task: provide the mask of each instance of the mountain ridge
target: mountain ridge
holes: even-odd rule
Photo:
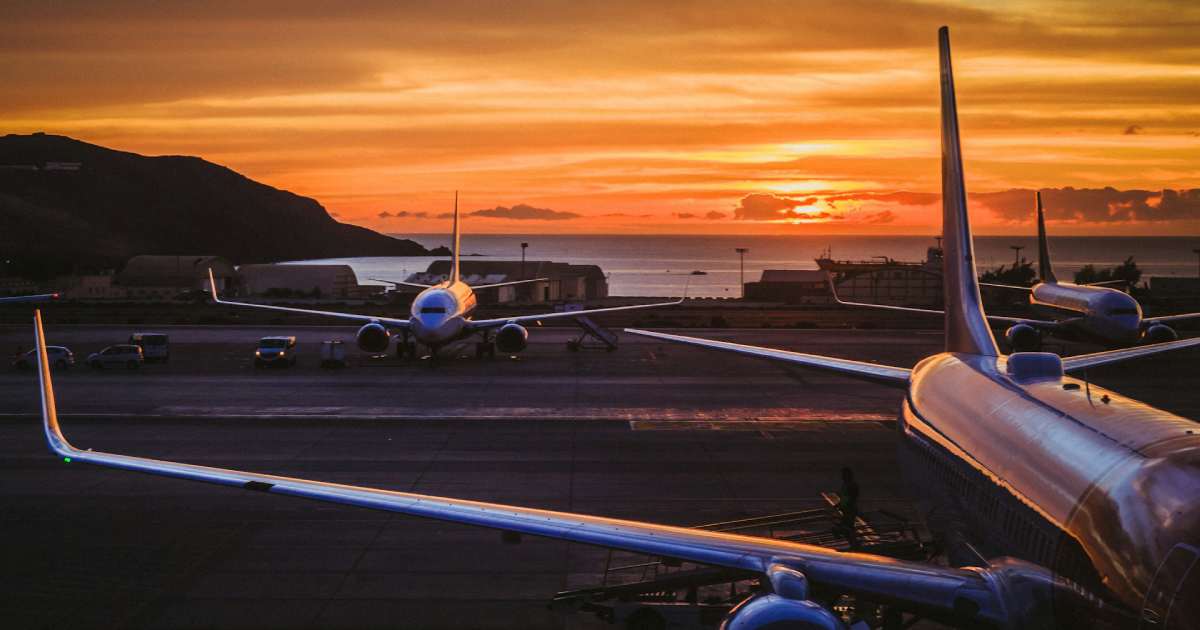
[[[337,222],[316,200],[255,181],[227,167],[190,155],[143,156],[53,134],[11,135],[0,137],[0,255],[17,267],[59,272],[80,267],[119,267],[126,259],[139,254],[215,254],[240,263],[361,256],[406,256],[431,254],[415,241],[392,237],[358,226]]]

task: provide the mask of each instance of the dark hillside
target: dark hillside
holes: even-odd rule
[[[225,256],[238,263],[329,257],[422,255],[428,252],[414,241],[392,238],[358,226],[336,222],[317,201],[253,181],[227,168],[195,157],[179,156],[150,157],[108,149],[62,136],[36,134],[0,136],[0,255],[26,262],[28,258],[56,268],[79,266],[115,266],[136,254],[204,253]]]

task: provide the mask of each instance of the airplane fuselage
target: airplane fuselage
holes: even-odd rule
[[[1085,337],[1110,346],[1122,347],[1136,344],[1141,336],[1143,325],[1141,308],[1136,299],[1124,292],[1105,287],[1046,282],[1038,284],[1032,288],[1030,298],[1033,305],[1042,305],[1077,313],[1080,317],[1069,321],[1070,325]]]
[[[950,505],[977,539],[998,553],[1031,561],[1105,599],[1115,616],[1108,622],[1114,627],[1192,628],[1200,613],[1200,424],[1081,381],[1056,375],[1018,379],[1007,372],[1008,358],[941,353],[916,365],[900,417],[905,468],[916,471],[924,492],[939,487],[941,503]],[[1065,601],[1052,612],[1063,627],[1105,627],[1067,618],[1075,612]]]
[[[448,281],[423,290],[414,300],[411,307],[410,325],[411,333],[417,341],[431,348],[436,348],[461,338],[468,332],[467,323],[477,305],[475,293],[469,285],[460,281]]]

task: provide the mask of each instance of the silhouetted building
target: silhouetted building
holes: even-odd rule
[[[246,264],[238,268],[243,293],[250,295],[261,295],[282,297],[297,296],[328,298],[364,298],[383,291],[384,287],[373,285],[359,285],[355,272],[349,265],[269,264]]]
[[[753,301],[778,302],[789,304],[827,304],[832,302],[832,297],[828,287],[828,275],[823,270],[764,270],[759,281],[745,283],[745,299]]]
[[[114,284],[123,287],[128,299],[170,299],[182,293],[192,291],[204,291],[208,289],[208,271],[211,267],[219,290],[224,290],[236,282],[236,271],[231,262],[221,256],[203,255],[140,255],[131,258],[114,278]]]
[[[904,262],[881,256],[873,260],[858,261],[850,260],[834,260],[828,255],[816,260],[818,266],[832,277],[840,298],[847,301],[906,306],[931,306],[940,304],[943,298],[942,277],[942,251],[940,246],[930,246],[927,251],[926,261],[917,262]]]

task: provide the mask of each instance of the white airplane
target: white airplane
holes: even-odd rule
[[[988,285],[1029,292],[1031,305],[1048,307],[1071,313],[1073,317],[1057,321],[1052,326],[1041,329],[1013,331],[1013,336],[1021,336],[1020,344],[1026,349],[1038,349],[1042,331],[1095,342],[1112,347],[1126,347],[1141,343],[1158,343],[1178,340],[1178,335],[1167,323],[1200,317],[1200,312],[1156,317],[1143,317],[1142,310],[1137,300],[1127,293],[1104,285],[1127,284],[1122,280],[1098,282],[1081,285],[1057,281],[1053,271],[1048,248],[1043,206],[1040,191],[1036,195],[1036,211],[1039,253],[1039,283],[1031,288],[1006,285]]]
[[[321,311],[223,300],[218,296],[211,268],[209,272],[212,298],[218,304],[337,318],[364,323],[356,335],[357,346],[365,352],[377,353],[386,352],[394,333],[400,337],[399,347],[401,354],[408,345],[409,336],[430,349],[432,357],[436,359],[438,348],[479,333],[483,340],[477,348],[477,355],[493,354],[496,348],[505,353],[516,353],[526,348],[528,337],[526,325],[552,319],[574,318],[599,314],[670,306],[682,303],[684,298],[675,301],[585,310],[523,315],[481,320],[471,319],[477,303],[475,290],[547,280],[543,278],[470,286],[461,280],[459,215],[456,193],[453,217],[453,247],[451,271],[446,281],[435,285],[388,281],[397,284],[420,287],[424,289],[414,298],[408,320],[340,312]]]
[[[424,517],[754,572],[762,577],[761,588],[726,615],[724,630],[808,629],[846,630],[831,606],[844,594],[903,613],[968,628],[1156,628],[1179,630],[1200,628],[1200,437],[1195,423],[1062,374],[1200,343],[1200,339],[1062,358],[1045,352],[1000,355],[983,314],[972,256],[947,29],[939,31],[942,99],[943,201],[947,311],[945,352],[928,357],[912,369],[645,331],[633,333],[832,372],[905,390],[898,426],[908,461],[902,470],[916,474],[922,489],[951,509],[964,511],[977,540],[989,541],[1009,555],[960,568],[834,550],[790,541],[307,480],[95,451],[70,445],[60,429],[40,314],[35,315],[44,433],[53,452],[68,461]]]
[[[988,321],[1009,325],[1004,334],[1009,347],[1015,351],[1040,351],[1043,334],[1053,334],[1064,338],[1094,342],[1107,347],[1117,348],[1174,341],[1180,337],[1167,323],[1200,317],[1200,312],[1156,317],[1143,317],[1140,305],[1130,294],[1103,285],[1124,284],[1124,280],[1100,282],[1082,285],[1057,281],[1052,270],[1046,237],[1044,214],[1040,192],[1036,192],[1036,204],[1039,250],[1039,283],[1032,287],[987,283],[980,285],[1029,292],[1031,305],[1055,309],[1071,314],[1063,319],[1049,320],[986,315]],[[846,301],[840,298],[831,279],[830,288],[836,301],[843,305],[916,313],[945,315],[943,310],[915,308]]]
[[[57,293],[52,293],[48,294],[44,294],[20,296],[0,297],[0,304],[15,303],[40,302],[58,300],[61,296]]]

